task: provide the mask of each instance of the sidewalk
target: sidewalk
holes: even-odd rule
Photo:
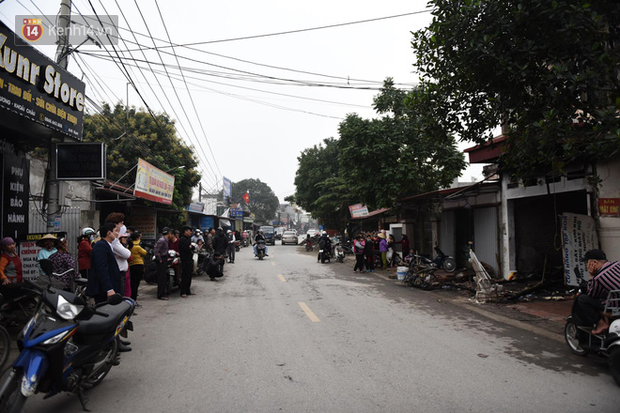
[[[563,299],[557,297],[551,298],[543,294],[539,297],[535,296],[512,303],[497,303],[493,302],[477,303],[473,298],[473,293],[456,289],[435,290],[443,299],[463,308],[493,320],[525,330],[559,342],[564,342],[564,327],[566,317],[570,315],[573,302],[572,297],[568,296]],[[390,269],[384,271],[380,270],[373,273],[383,279],[397,283],[403,283],[396,279],[394,270]]]

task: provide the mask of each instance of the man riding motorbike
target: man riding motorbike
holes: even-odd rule
[[[256,237],[255,235],[254,251],[254,255],[257,256],[257,242],[260,240],[262,240],[265,245],[265,256],[268,256],[268,249],[265,242],[266,240],[262,230],[259,230],[257,233]]]
[[[332,251],[332,246],[331,241],[326,231],[323,231],[321,236],[319,239],[318,243],[319,247],[319,251],[324,250],[330,255],[328,256],[333,256]],[[319,262],[321,257],[321,253],[320,251],[317,257],[317,262]]]
[[[605,314],[603,314],[604,308],[604,304],[610,291],[620,289],[620,261],[615,261],[611,262],[607,260],[604,252],[597,249],[586,251],[583,261],[587,262],[587,268],[591,275],[585,294],[580,294],[577,300],[580,311],[584,321],[590,325],[597,324],[591,334],[600,334],[610,326]]]

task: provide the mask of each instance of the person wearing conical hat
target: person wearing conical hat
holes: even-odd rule
[[[48,259],[52,255],[57,252],[57,247],[59,241],[57,237],[51,234],[47,234],[35,242],[37,246],[42,247],[38,254],[37,258],[38,262],[44,259]],[[41,273],[45,272],[40,268]]]

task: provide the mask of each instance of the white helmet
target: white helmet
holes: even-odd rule
[[[95,233],[94,229],[89,227],[84,227],[81,232],[83,236],[87,236],[94,235]]]

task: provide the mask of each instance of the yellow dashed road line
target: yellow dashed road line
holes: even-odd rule
[[[298,303],[307,316],[309,317],[312,322],[321,322],[321,321],[310,309],[304,302],[300,302]]]

